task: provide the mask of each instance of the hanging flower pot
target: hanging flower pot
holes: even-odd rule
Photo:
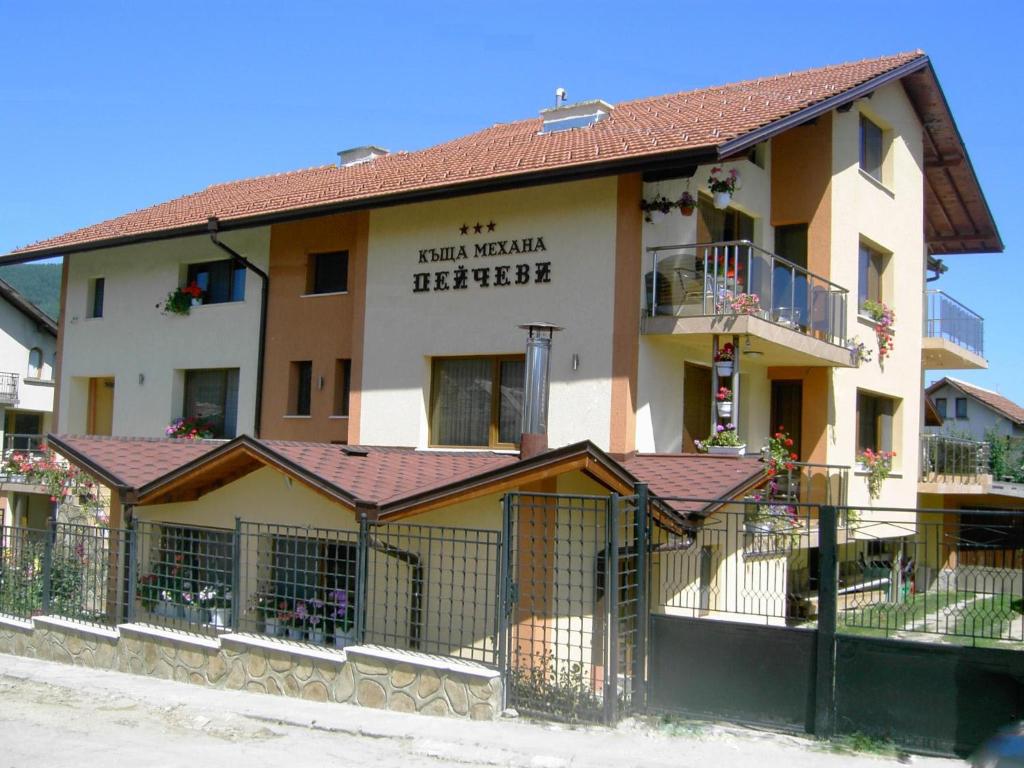
[[[717,402],[717,410],[719,418],[727,419],[732,417],[732,410],[733,402]]]
[[[684,191],[681,197],[676,203],[682,216],[687,217],[692,216],[698,201],[687,191]]]
[[[713,196],[714,208],[721,209],[727,208],[731,200],[732,195],[738,187],[739,181],[739,173],[735,168],[729,169],[727,173],[722,167],[713,167],[708,180],[709,189]]]
[[[713,196],[713,204],[716,209],[722,210],[728,208],[733,194],[729,192],[716,192]]]
[[[715,363],[716,370],[719,377],[728,377],[732,376],[733,370],[733,363],[731,359],[726,361],[720,361]]]

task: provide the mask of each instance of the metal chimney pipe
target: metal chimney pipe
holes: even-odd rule
[[[525,459],[544,452],[548,449],[547,436],[547,424],[549,393],[550,350],[553,333],[562,329],[550,323],[530,323],[518,327],[528,331],[524,379],[524,399],[522,417],[522,432],[520,448],[520,458]]]

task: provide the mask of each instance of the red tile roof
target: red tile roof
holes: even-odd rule
[[[416,152],[401,152],[349,167],[326,166],[214,185],[207,189],[36,243],[14,252],[19,254],[77,247],[164,231],[204,226],[210,217],[228,221],[361,201],[407,193],[456,187],[463,184],[693,150],[711,150],[925,56],[916,51],[709,88],[619,103],[608,118],[588,128],[542,134],[540,117],[496,126]]]
[[[976,399],[1001,415],[1019,425],[1024,425],[1024,408],[1000,394],[991,390],[985,389],[961,380],[950,377],[944,377],[927,388],[926,393],[930,396],[944,385],[949,385]]]
[[[514,454],[502,454],[489,451],[425,451],[409,448],[354,446],[288,441],[261,441],[244,438],[231,441],[159,439],[85,436],[51,436],[51,444],[56,450],[108,482],[134,492],[163,483],[172,474],[202,472],[202,465],[187,467],[220,448],[222,452],[251,446],[272,459],[281,459],[351,501],[359,500],[383,507],[446,488],[457,491],[460,484],[473,483],[485,475],[525,464]],[[543,463],[546,455],[554,459],[589,453],[620,472],[625,482],[648,482],[652,494],[706,500],[729,498],[762,477],[764,466],[755,460],[685,454],[665,455],[633,455],[618,463],[590,444],[582,443],[540,455],[529,461]],[[693,501],[669,503],[674,510],[698,512],[708,504]]]
[[[94,468],[103,468],[104,478],[121,487],[136,488],[143,486],[223,445],[225,441],[215,440],[194,440],[89,436],[66,436],[62,435],[51,441],[53,447],[69,459],[82,458]]]
[[[679,512],[695,512],[705,509],[710,501],[733,498],[764,477],[765,464],[753,458],[737,458],[696,454],[639,454],[628,457],[621,462],[625,469],[642,482],[647,482],[652,495],[670,498],[682,498],[686,501],[669,502],[669,506]]]

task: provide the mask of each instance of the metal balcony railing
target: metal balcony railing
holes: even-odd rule
[[[930,338],[939,338],[946,339],[980,356],[984,354],[983,341],[984,321],[982,317],[940,290],[926,290],[926,336]]]
[[[0,373],[0,404],[11,405],[18,403],[18,393],[19,375],[15,373]]]
[[[5,457],[11,452],[15,451],[36,453],[45,450],[45,436],[40,434],[22,434],[10,433],[4,436],[3,452]]]
[[[786,503],[805,503],[841,506],[846,504],[849,481],[849,467],[844,465],[819,464],[803,462],[794,462],[794,470],[785,470],[770,481],[766,487],[768,500]]]
[[[981,476],[989,473],[989,443],[937,434],[922,434],[920,439],[921,449],[921,482],[946,482],[973,483],[980,482]]]
[[[648,316],[704,316],[748,314],[838,345],[846,342],[848,290],[747,241],[731,241],[650,248],[652,267],[645,280],[645,303]]]

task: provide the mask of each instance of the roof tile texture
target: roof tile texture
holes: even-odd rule
[[[204,190],[29,245],[17,253],[65,247],[204,224],[211,216],[226,221],[338,203],[364,201],[377,197],[623,159],[715,147],[925,56],[917,51],[691,91],[624,102],[616,105],[608,118],[590,127],[541,135],[541,118],[502,124],[416,152],[400,152],[350,167],[325,166],[209,186]]]

